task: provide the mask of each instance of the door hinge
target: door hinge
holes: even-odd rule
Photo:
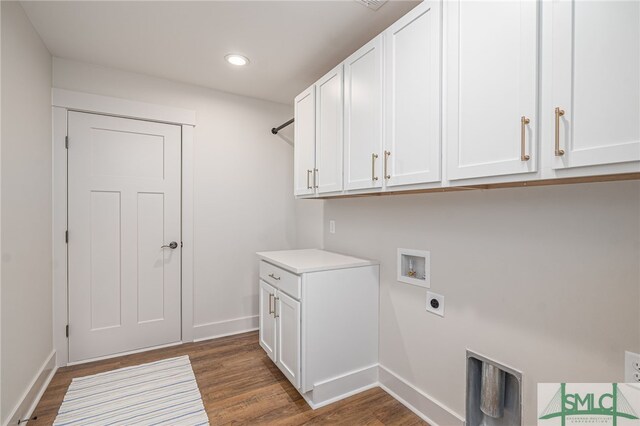
[[[65,328],[65,334],[68,339],[69,336],[69,325],[67,324]]]
[[[69,241],[69,234],[67,229],[65,232],[65,243],[68,243]]]
[[[68,149],[69,147],[69,137],[67,136],[65,136],[65,149]]]

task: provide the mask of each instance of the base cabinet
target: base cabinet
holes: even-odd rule
[[[275,298],[275,315],[277,326],[277,341],[276,364],[280,369],[296,388],[300,388],[300,330],[301,326],[300,303],[282,292],[278,292]]]
[[[296,274],[262,260],[260,266],[260,344],[270,358],[313,408],[344,397],[360,389],[375,385],[377,378],[378,348],[378,303],[379,265],[369,265]]]
[[[300,341],[301,329],[300,302],[296,300],[260,279],[260,320],[259,343],[269,357],[280,369],[296,388],[300,388]]]
[[[276,335],[277,331],[276,326],[276,318],[274,314],[276,289],[265,282],[261,280],[260,283],[259,302],[260,306],[259,325],[259,342],[261,346],[265,351],[271,360],[276,361]]]

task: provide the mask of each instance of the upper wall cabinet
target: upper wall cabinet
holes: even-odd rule
[[[382,36],[378,36],[345,60],[344,64],[345,90],[344,119],[345,154],[345,189],[350,190],[373,188],[380,188],[382,184],[382,172],[381,168],[383,144],[383,69]]]
[[[295,126],[294,133],[295,142],[294,151],[294,192],[295,196],[312,195],[315,191],[313,180],[315,176],[315,140],[316,136],[315,123],[316,115],[315,86],[311,86],[295,98],[294,103]]]
[[[425,0],[296,98],[295,187],[297,196],[327,196],[504,184],[579,178],[601,180],[600,176],[618,174],[620,179],[640,179],[640,0],[505,0]]]
[[[316,83],[316,185],[319,194],[343,190],[343,66],[341,64]]]
[[[447,173],[450,180],[535,172],[537,168],[536,143],[538,136],[537,104],[538,58],[538,2],[530,0],[494,1],[467,1],[452,0],[444,2],[444,16],[447,51],[445,57],[446,80],[445,95],[447,109],[445,117],[445,138],[447,145]]]
[[[385,146],[383,166],[383,174],[387,187],[440,181],[441,143],[440,133],[441,35],[441,3],[437,1],[425,1],[395,23],[384,33],[385,53]]]
[[[551,96],[554,104],[544,112],[554,130],[554,150],[548,153],[552,159],[552,168],[557,169],[635,161],[640,159],[640,1],[578,1],[562,0],[552,2],[551,30],[552,34],[552,55]]]

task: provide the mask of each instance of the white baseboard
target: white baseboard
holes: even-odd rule
[[[57,370],[56,361],[56,353],[54,349],[47,358],[25,391],[16,407],[14,408],[5,425],[15,425],[21,419],[26,419],[31,417],[37,405]]]
[[[194,330],[193,334],[195,342],[211,339],[258,330],[259,324],[259,315],[245,317],[229,320],[198,325],[194,326]]]
[[[441,402],[422,391],[398,375],[381,365],[379,367],[379,383],[380,387],[428,423],[433,426],[441,425],[446,426],[463,426],[465,422],[464,417],[455,412]]]
[[[314,384],[313,390],[302,395],[312,409],[316,409],[351,396],[364,391],[378,386],[378,365],[377,364],[341,375],[319,383]]]
[[[312,390],[302,395],[312,409],[316,409],[378,386],[432,426],[464,426],[464,417],[455,412],[439,401],[419,389],[400,376],[381,365],[377,364],[355,371],[315,384]]]

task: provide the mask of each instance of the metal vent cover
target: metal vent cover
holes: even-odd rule
[[[388,0],[354,0],[372,10],[377,11],[381,6],[385,4]]]

